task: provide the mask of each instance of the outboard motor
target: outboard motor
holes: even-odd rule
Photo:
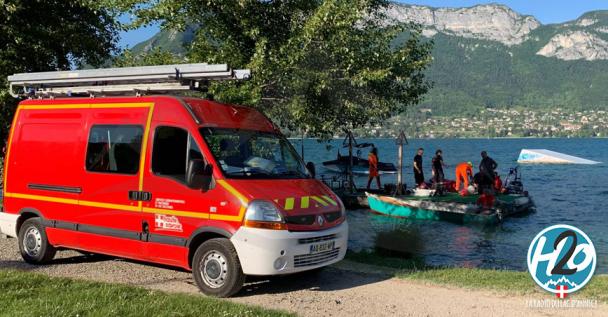
[[[519,172],[518,171],[518,167],[514,167],[516,168],[510,168],[509,174],[505,180],[505,188],[509,194],[522,194],[524,193],[524,189],[523,184],[521,180],[521,176]]]

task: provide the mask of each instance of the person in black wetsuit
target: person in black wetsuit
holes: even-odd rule
[[[433,182],[436,184],[443,184],[445,178],[443,168],[445,165],[443,161],[442,155],[442,151],[437,149],[435,157],[432,160],[432,170]]]
[[[497,167],[497,163],[490,157],[488,155],[486,151],[482,151],[481,154],[482,159],[479,166],[479,172],[481,175],[481,184],[480,184],[483,189],[491,189],[494,182],[495,176],[496,175],[495,170]]]
[[[422,162],[423,160],[422,156],[424,152],[423,148],[418,148],[417,153],[414,158],[413,165],[413,170],[415,179],[415,183],[417,187],[424,183],[424,174],[422,166]]]

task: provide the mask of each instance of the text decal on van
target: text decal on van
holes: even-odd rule
[[[183,232],[183,227],[179,220],[176,216],[170,216],[166,215],[156,214],[155,217],[155,231],[166,231],[179,232]]]

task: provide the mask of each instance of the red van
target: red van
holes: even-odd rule
[[[22,101],[15,115],[8,142],[4,171],[4,205],[0,217],[0,232],[17,238],[24,261],[35,264],[48,262],[59,249],[72,249],[179,267],[192,271],[195,281],[203,293],[220,297],[229,296],[241,290],[246,275],[269,275],[286,274],[319,268],[342,260],[347,250],[348,227],[342,202],[328,187],[311,176],[291,144],[265,116],[250,108],[194,98],[164,96],[132,97],[33,99]]]

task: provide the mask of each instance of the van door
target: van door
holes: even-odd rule
[[[80,210],[78,229],[81,247],[86,250],[131,258],[141,258],[143,248],[141,238],[142,227],[141,222],[141,199],[145,199],[140,191],[140,160],[143,160],[142,148],[149,108],[109,109],[104,108],[93,111],[89,119],[85,167],[85,184],[79,200]]]
[[[145,171],[144,186],[144,191],[151,193],[152,199],[143,203],[143,217],[149,233],[146,251],[148,259],[163,263],[184,266],[184,262],[187,258],[186,242],[192,232],[205,223],[209,217],[209,211],[217,206],[213,190],[204,192],[199,189],[191,189],[186,184],[186,167],[189,161],[195,159],[204,159],[199,144],[189,132],[182,128],[161,123],[155,125],[152,131],[150,160]]]

